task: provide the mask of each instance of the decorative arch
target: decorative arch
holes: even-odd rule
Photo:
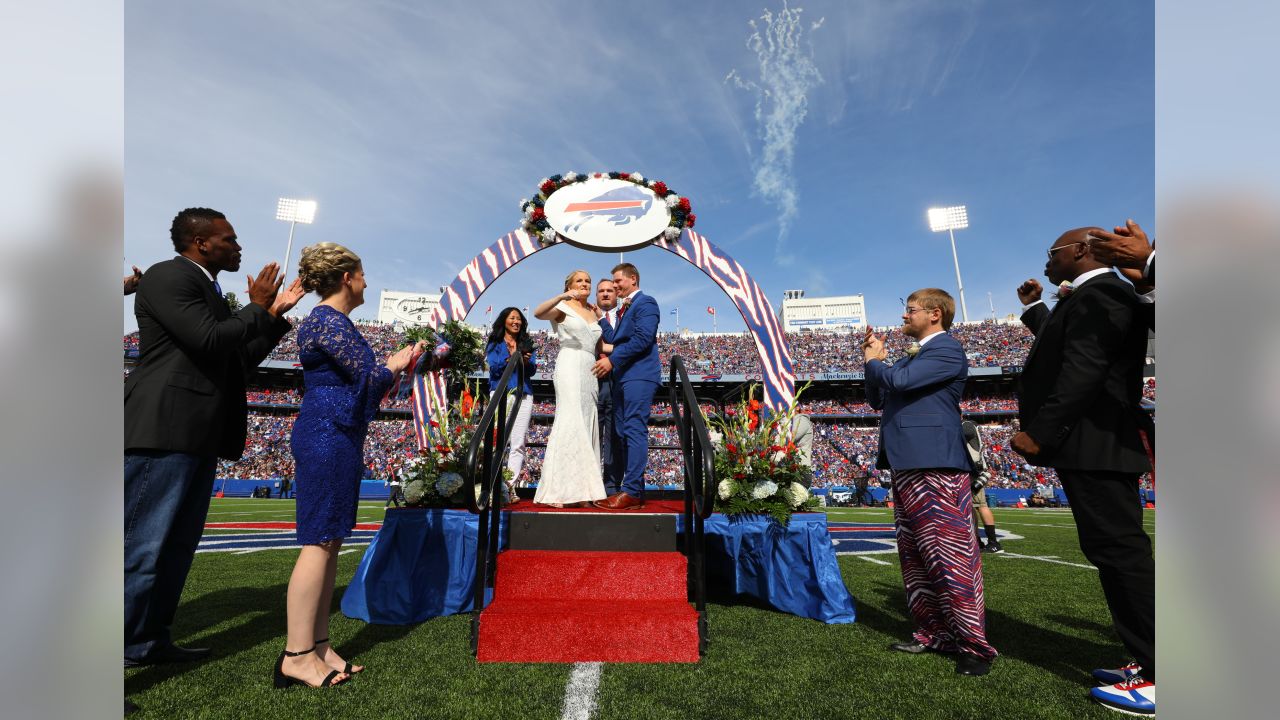
[[[794,403],[795,378],[791,356],[780,324],[764,292],[738,262],[703,236],[685,228],[678,239],[670,241],[660,237],[653,245],[683,258],[707,275],[725,294],[738,310],[752,336],[762,367],[766,406],[775,412],[788,408]],[[562,244],[543,245],[522,229],[517,229],[499,239],[479,254],[461,270],[442,295],[439,307],[434,310],[426,323],[437,328],[449,319],[463,320],[485,291],[504,273],[535,253]],[[414,375],[413,411],[417,438],[420,446],[428,445],[430,428],[428,421],[435,408],[445,402],[446,385],[443,373],[431,373],[427,375]]]

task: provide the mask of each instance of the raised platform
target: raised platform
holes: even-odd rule
[[[370,544],[340,603],[345,615],[377,624],[409,624],[472,610],[478,518],[464,510],[389,508],[382,528]],[[786,529],[764,517],[733,518],[717,513],[706,519],[707,575],[711,598],[730,603],[738,595],[750,596],[781,611],[831,624],[855,622],[854,600],[842,580],[824,513],[796,514]],[[500,548],[511,549],[515,523],[529,523],[529,530],[539,523],[575,522],[574,515],[600,515],[600,511],[571,509],[529,513],[518,508],[500,513]],[[608,515],[645,533],[644,524],[674,519],[677,543],[683,540],[682,515],[632,510]]]

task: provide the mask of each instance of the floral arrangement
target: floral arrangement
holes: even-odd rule
[[[465,386],[459,398],[447,407],[438,407],[430,424],[436,432],[432,433],[435,444],[410,456],[396,471],[407,505],[419,507],[460,507],[465,505],[463,466],[466,451],[474,435],[476,425],[483,411],[483,403],[478,400],[478,383],[473,394],[472,387]]]
[[[444,370],[450,383],[466,384],[469,376],[482,369],[484,360],[484,338],[480,331],[458,320],[448,320],[438,329],[427,326],[414,326],[406,331],[403,344],[425,341],[433,350],[428,360],[418,363],[417,370],[418,374]]]
[[[670,222],[663,234],[668,241],[676,240],[684,228],[694,228],[696,218],[688,198],[677,195],[663,182],[645,178],[638,172],[629,173],[615,172],[582,174],[570,171],[545,178],[539,182],[538,193],[531,199],[521,199],[520,206],[523,216],[523,228],[545,246],[556,243],[557,234],[547,221],[543,207],[550,195],[560,188],[594,178],[624,180],[651,190],[664,201],[669,211]]]
[[[818,499],[811,495],[806,485],[812,479],[812,470],[799,462],[792,430],[797,404],[782,412],[768,414],[755,396],[757,385],[753,384],[737,407],[726,410],[726,417],[711,420],[711,439],[716,448],[714,460],[715,475],[718,481],[716,505],[727,514],[768,514],[785,527],[794,512],[815,510],[819,505]],[[795,393],[797,399],[808,384]]]

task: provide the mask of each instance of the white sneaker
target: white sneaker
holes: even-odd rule
[[[1094,688],[1090,692],[1092,698],[1109,709],[1133,715],[1155,715],[1154,682],[1144,680],[1140,675],[1136,675],[1123,682]]]

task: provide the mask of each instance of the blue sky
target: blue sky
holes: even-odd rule
[[[355,317],[372,317],[379,288],[433,292],[484,247],[519,224],[518,202],[553,172],[634,170],[663,181],[693,202],[700,232],[738,258],[779,307],[783,290],[800,288],[812,295],[863,293],[872,324],[896,324],[902,297],[920,286],[956,287],[947,235],[930,233],[924,212],[933,205],[967,204],[971,225],[956,236],[971,319],[989,315],[988,291],[1000,316],[1019,309],[1013,287],[1043,271],[1044,249],[1067,228],[1135,219],[1154,232],[1154,17],[1151,3],[853,1],[803,2],[798,17],[765,3],[405,2],[213,2],[190,5],[138,0],[125,6],[125,246],[121,272],[172,256],[166,230],[177,209],[198,204],[226,211],[245,248],[242,274],[283,256],[289,226],[273,219],[277,196],[314,198],[319,204],[315,225],[299,226],[293,250],[323,239],[347,244],[364,258],[371,289]],[[718,308],[720,331],[742,329],[724,296],[697,270],[662,250],[627,253],[642,271],[642,287],[668,309],[679,306],[681,326],[710,331],[709,304]],[[563,246],[540,253],[497,280],[478,306],[534,305],[555,292],[568,270],[582,266],[598,278],[617,258]],[[123,305],[125,331],[136,328],[129,299]],[[243,291],[244,280],[222,279],[223,287]],[[748,44],[754,31],[765,41],[761,51]]]

